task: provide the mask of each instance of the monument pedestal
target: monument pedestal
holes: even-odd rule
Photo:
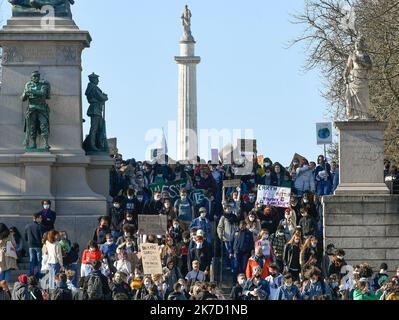
[[[384,181],[383,167],[384,153],[384,131],[388,125],[384,122],[370,121],[351,121],[347,122],[337,122],[336,126],[340,131],[339,159],[340,171],[340,184],[333,196],[324,196],[322,199],[324,223],[324,247],[331,243],[337,248],[345,249],[346,254],[345,259],[347,263],[353,266],[368,262],[373,269],[378,269],[382,262],[387,262],[390,272],[394,272],[399,262],[399,253],[397,249],[399,245],[399,197],[391,195],[389,190]]]
[[[52,28],[42,26],[42,19],[31,17],[12,17],[0,32],[0,45],[3,49],[2,72],[2,85],[0,93],[0,221],[10,226],[15,225],[22,231],[25,225],[31,221],[32,214],[41,210],[41,200],[50,199],[53,203],[52,208],[57,212],[56,229],[66,230],[71,238],[83,247],[91,237],[98,217],[106,214],[108,209],[107,202],[110,170],[114,161],[103,156],[102,161],[86,155],[82,147],[83,138],[82,115],[82,77],[81,56],[83,49],[90,46],[91,38],[87,31],[81,31],[71,19],[55,18]],[[50,111],[50,128],[49,143],[52,149],[47,153],[26,152],[23,146],[25,113],[27,106],[27,102],[22,102],[21,97],[26,82],[30,81],[31,73],[36,70],[41,73],[41,78],[49,82],[51,86],[51,98],[47,101]]]
[[[384,153],[384,132],[388,123],[373,121],[349,121],[347,122],[336,122],[336,126],[340,131],[339,154],[340,176],[340,184],[335,193],[337,195],[351,195],[374,194],[391,194],[384,181],[383,167]]]

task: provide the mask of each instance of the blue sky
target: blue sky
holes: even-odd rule
[[[317,72],[302,74],[301,69],[305,56],[302,46],[286,49],[286,43],[302,31],[302,27],[289,22],[290,14],[302,9],[304,1],[292,0],[277,1],[253,0],[155,0],[149,1],[129,0],[107,1],[76,0],[73,10],[74,20],[82,30],[89,30],[93,39],[91,48],[85,49],[83,56],[83,90],[86,86],[87,75],[94,71],[101,76],[99,85],[109,96],[110,100],[107,106],[107,137],[117,137],[119,151],[127,158],[144,159],[150,142],[144,140],[148,130],[165,127],[177,117],[178,68],[173,57],[179,54],[179,43],[182,33],[180,16],[186,2],[192,11],[192,32],[197,42],[196,53],[203,59],[198,68],[198,108],[200,129],[243,129],[252,129],[257,140],[259,153],[287,165],[296,151],[313,160],[323,152],[323,148],[316,145],[315,123],[325,121],[325,102],[319,93],[322,88],[321,78]],[[1,8],[0,20],[4,20],[11,16],[11,6],[5,1]],[[201,156],[208,159],[208,150],[202,150]],[[84,115],[88,106],[84,98]],[[86,134],[89,129],[87,123],[84,129]]]

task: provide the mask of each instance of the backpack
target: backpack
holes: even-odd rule
[[[103,286],[100,275],[95,274],[91,274],[93,275],[90,275],[88,280],[87,291],[88,299],[91,300],[103,300],[104,297]]]

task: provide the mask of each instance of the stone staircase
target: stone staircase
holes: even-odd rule
[[[22,274],[29,274],[30,265],[29,260],[29,256],[26,256],[19,260],[18,265],[19,270],[12,270],[10,276],[10,280],[9,287],[12,288],[14,284],[14,283],[18,281],[18,276]]]

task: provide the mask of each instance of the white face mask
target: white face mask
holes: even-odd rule
[[[206,217],[206,213],[201,213],[200,217],[202,218],[200,219],[205,219]]]
[[[238,284],[242,286],[245,282],[245,279],[239,279],[238,282]]]
[[[295,244],[298,244],[299,242],[299,240],[294,240]]]
[[[319,281],[318,280],[312,279],[310,280],[311,284],[315,284]]]
[[[128,196],[129,201],[130,200],[133,200],[134,197],[132,196]]]
[[[203,247],[203,243],[202,242],[198,242],[196,243],[197,249],[201,249]]]
[[[115,203],[114,206],[116,208],[120,208],[120,204]]]
[[[143,201],[143,197],[142,196],[138,196],[140,197],[137,197],[138,201],[141,201],[139,202]]]
[[[43,207],[46,211],[47,210],[50,208],[50,205],[43,205]]]
[[[249,221],[253,222],[254,220],[255,222],[255,218],[253,217],[249,217]]]

